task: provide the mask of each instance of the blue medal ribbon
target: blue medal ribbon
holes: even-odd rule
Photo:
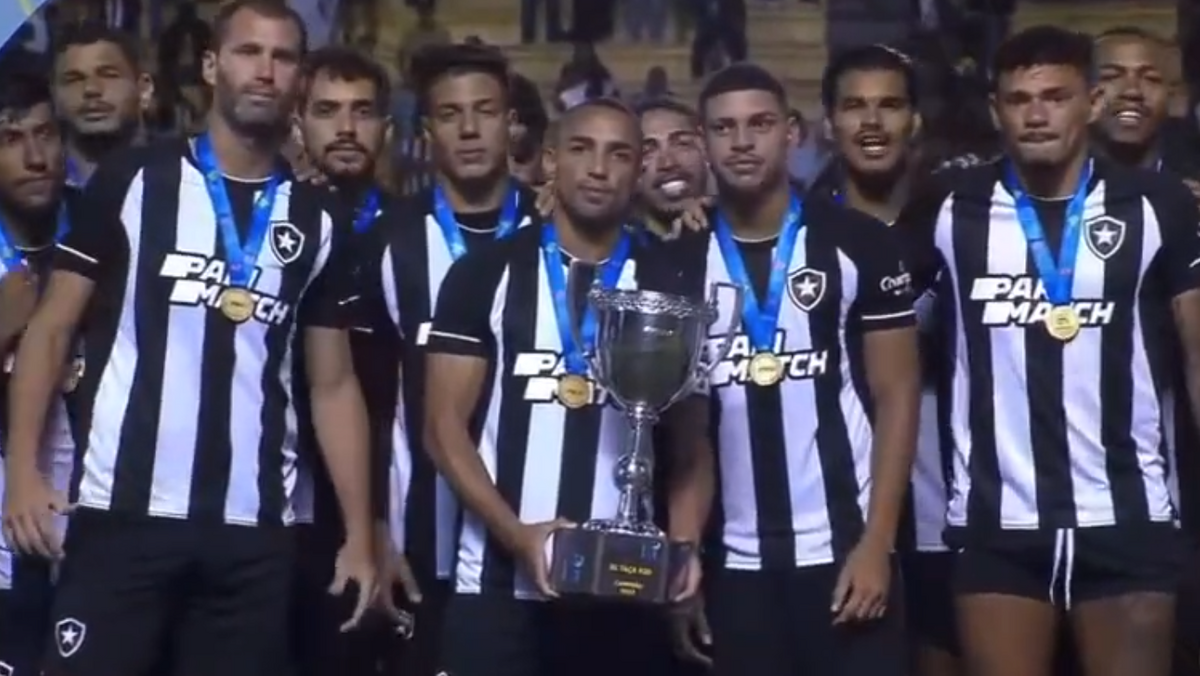
[[[78,188],[84,188],[87,182],[82,176],[77,163],[68,155],[65,159],[66,181],[67,185]]]
[[[1049,301],[1053,306],[1066,306],[1071,302],[1076,261],[1082,229],[1083,214],[1092,172],[1091,161],[1082,170],[1074,193],[1067,206],[1060,250],[1057,256],[1051,252],[1044,229],[1030,197],[1021,186],[1011,162],[1007,168],[1007,186],[1014,199],[1016,213]]]
[[[354,232],[360,234],[366,231],[372,224],[379,207],[379,196],[378,191],[372,188],[368,192],[363,202],[357,210],[353,225]]]
[[[253,206],[250,225],[245,242],[241,238],[223,177],[217,163],[208,134],[201,134],[195,144],[196,159],[203,174],[215,214],[215,219],[223,241],[231,286],[248,290],[256,267],[259,254],[266,237],[279,183],[279,173],[272,173]]]
[[[787,274],[795,244],[803,225],[801,200],[793,194],[790,205],[785,216],[773,257],[766,295],[761,305],[728,221],[723,213],[719,213],[714,233],[732,282],[743,288],[743,302],[742,321],[744,329],[756,352],[773,352],[777,325],[783,299]]]
[[[443,233],[453,261],[460,258],[468,251],[458,223],[441,186],[435,186],[434,193],[433,215]],[[515,185],[512,185],[502,207],[495,235],[495,239],[504,239],[516,229],[520,198],[520,194]]]
[[[5,273],[13,271],[25,264],[26,254],[14,245],[12,239],[9,235],[7,226],[0,220],[0,261],[5,267]],[[61,242],[68,232],[70,228],[66,205],[60,207],[57,219],[57,227],[53,242],[55,243]]]
[[[577,344],[571,324],[570,303],[575,302],[567,295],[567,283],[561,251],[553,222],[543,225],[541,245],[547,278],[549,283],[562,345],[565,369],[569,374],[586,376],[588,369],[585,353],[596,341],[597,323],[594,311],[585,302],[580,324],[579,338],[582,344]],[[631,250],[631,235],[624,229],[621,237],[609,258],[597,267],[597,281],[602,289],[611,289],[616,286]]]

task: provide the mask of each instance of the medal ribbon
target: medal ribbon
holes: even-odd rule
[[[1057,257],[1051,252],[1042,224],[1030,197],[1020,185],[1016,172],[1011,164],[1007,167],[1007,180],[1008,188],[1014,199],[1017,217],[1022,229],[1048,299],[1053,306],[1068,306],[1072,296],[1075,266],[1082,229],[1083,214],[1092,172],[1092,165],[1090,161],[1081,172],[1075,191],[1066,209],[1065,224],[1059,253]]]
[[[372,188],[368,192],[363,202],[358,209],[353,225],[354,232],[360,234],[366,231],[373,222],[379,207],[379,196],[378,191]]]
[[[78,188],[84,188],[88,182],[83,178],[76,162],[68,155],[65,157],[66,181],[67,185]]]
[[[13,244],[6,225],[0,220],[0,261],[5,267],[6,273],[14,270],[23,265],[25,261],[25,254]],[[66,206],[62,205],[58,211],[56,232],[54,238],[54,243],[61,242],[70,229]]]
[[[543,225],[541,248],[547,277],[549,283],[563,350],[565,368],[568,374],[586,376],[588,367],[584,354],[595,342],[597,327],[596,317],[589,304],[585,303],[580,323],[579,337],[582,344],[577,344],[571,324],[570,304],[575,300],[567,297],[567,283],[561,251],[553,222]],[[608,290],[616,286],[631,250],[631,236],[624,230],[621,237],[609,258],[598,266],[597,279],[601,288]]]
[[[714,234],[731,279],[736,284],[743,289],[743,302],[742,321],[744,329],[756,352],[770,352],[774,351],[775,333],[783,299],[786,277],[795,244],[803,226],[801,201],[793,194],[774,252],[766,295],[761,305],[729,224],[723,213],[718,213]]]
[[[457,221],[441,187],[437,185],[434,189],[434,217],[442,231],[453,261],[461,258],[466,252],[466,244]],[[516,229],[520,195],[515,185],[512,185],[502,207],[495,235],[496,240],[505,238]]]
[[[217,225],[223,240],[231,286],[247,289],[251,283],[259,254],[266,237],[279,183],[279,175],[273,172],[253,206],[250,227],[244,243],[240,236],[223,177],[217,164],[208,134],[202,134],[196,139],[195,150],[196,159],[204,176],[208,192],[213,205]]]

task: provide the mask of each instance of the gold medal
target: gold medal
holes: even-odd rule
[[[241,288],[227,288],[221,296],[219,304],[221,312],[231,321],[235,323],[242,323],[250,319],[253,315],[255,304],[254,298],[248,290]]]
[[[1078,335],[1081,329],[1081,323],[1078,314],[1073,307],[1064,305],[1051,307],[1044,320],[1045,327],[1050,336],[1062,342],[1069,342]]]
[[[590,403],[592,391],[591,385],[585,377],[574,374],[564,374],[558,379],[557,395],[560,402],[568,408],[575,409],[580,408]]]
[[[784,373],[783,361],[772,352],[761,352],[756,354],[751,358],[748,368],[748,374],[751,381],[757,385],[765,387],[773,385],[782,380]]]

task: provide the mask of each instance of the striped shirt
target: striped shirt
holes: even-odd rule
[[[756,352],[741,321],[727,358],[714,368],[710,382],[714,404],[720,492],[716,529],[720,539],[716,550],[725,568],[748,570],[781,569],[829,563],[845,556],[863,534],[868,506],[873,435],[862,351],[864,333],[908,327],[916,323],[908,276],[887,225],[821,197],[803,203],[803,225],[790,254],[783,254],[787,272],[785,292],[774,337],[773,353],[784,362],[784,376],[777,384],[759,385],[750,379],[750,363]],[[779,238],[736,242],[757,299],[764,299]],[[700,238],[708,282],[735,282],[715,235]],[[726,306],[712,329],[717,332],[729,325],[731,308]]]
[[[486,360],[490,368],[476,411],[481,426],[477,449],[500,494],[523,522],[534,523],[561,517],[577,522],[616,516],[619,494],[612,472],[622,454],[629,427],[622,414],[608,404],[604,391],[596,387],[591,404],[568,409],[556,398],[557,377],[563,370],[563,345],[541,248],[542,225],[530,225],[504,241],[480,247],[454,263],[441,287],[426,352],[465,355]],[[458,593],[492,593],[535,599],[538,592],[507,551],[488,533],[480,517],[465,510],[458,532],[455,586]],[[616,283],[617,288],[638,288],[699,295],[699,279],[684,275],[683,259],[674,257],[681,249],[635,237],[632,251]],[[561,264],[565,270],[570,258],[564,255]]]
[[[445,579],[451,576],[455,546],[454,529],[458,515],[457,502],[444,480],[437,476],[423,444],[424,391],[426,383],[423,349],[427,342],[434,309],[442,283],[455,259],[449,242],[434,214],[434,193],[432,189],[387,204],[369,233],[362,258],[363,317],[381,342],[392,342],[400,356],[400,370],[377,368],[376,378],[391,377],[391,386],[376,388],[392,395],[389,402],[380,401],[379,409],[389,411],[375,438],[384,447],[377,455],[390,458],[389,494],[392,535],[398,549],[406,552],[419,570]],[[466,250],[470,252],[496,239],[502,209],[453,215]],[[536,198],[532,192],[521,189],[515,225],[518,229],[530,224]],[[480,428],[472,430],[473,438],[478,439]]]
[[[63,384],[64,396],[56,398],[47,419],[39,461],[39,467],[54,489],[65,493],[68,489],[75,449],[68,418],[68,400],[77,382],[75,378],[83,368],[83,360],[75,360],[69,366]],[[7,434],[8,395],[10,379],[19,343],[19,337],[11,341],[3,358],[3,368],[0,374],[0,428]],[[53,255],[53,246],[24,251],[24,260],[31,270],[43,278]],[[0,590],[12,588],[14,576],[13,555],[0,532]],[[69,215],[78,218],[78,193],[68,188],[65,198]],[[0,443],[0,504],[4,498],[4,448]],[[0,260],[0,279],[10,271]],[[65,527],[65,519],[59,518],[59,528]]]
[[[941,270],[937,289],[949,375],[943,389],[954,456],[954,476],[948,519],[953,532],[986,538],[1000,531],[1071,528],[1170,521],[1175,513],[1166,485],[1162,410],[1159,397],[1170,381],[1170,302],[1175,296],[1200,286],[1196,262],[1200,257],[1195,199],[1177,180],[1096,159],[1083,208],[1082,225],[1070,300],[1083,328],[1068,342],[1053,339],[1042,324],[1051,306],[1016,213],[1014,198],[1004,184],[1004,162],[943,173],[943,187],[913,204],[902,220],[917,245],[916,277],[925,285]],[[1067,201],[1033,200],[1051,250],[1056,252],[1063,235]]]
[[[348,224],[336,225],[326,208],[327,191],[285,179],[280,182],[265,240],[252,274],[253,313],[247,322],[233,323],[218,310],[220,296],[230,284],[226,254],[204,179],[184,139],[122,151],[99,166],[84,195],[88,221],[73,229],[57,249],[55,269],[89,278],[96,284],[84,326],[85,362],[90,365],[79,386],[80,405],[74,424],[78,450],[71,499],[83,507],[132,514],[246,525],[290,523],[293,519],[297,425],[292,395],[292,339],[299,326],[348,328],[354,310]],[[226,187],[239,229],[247,229],[255,196],[266,183],[225,179]]]

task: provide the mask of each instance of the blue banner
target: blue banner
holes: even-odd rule
[[[0,44],[7,45],[8,42],[23,24],[41,8],[49,0],[0,0]]]

